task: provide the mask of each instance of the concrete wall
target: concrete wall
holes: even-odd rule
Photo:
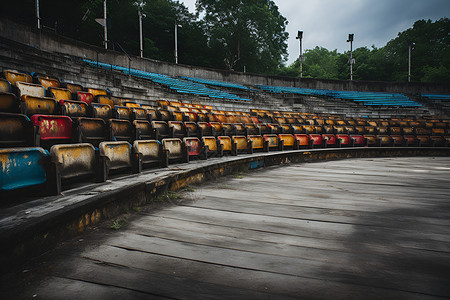
[[[421,93],[450,93],[450,86],[442,84],[394,82],[346,81],[304,78],[300,81],[296,78],[273,76],[264,76],[255,74],[235,72],[225,70],[211,69],[160,61],[132,56],[132,62],[124,54],[112,51],[107,51],[103,48],[86,44],[82,42],[45,32],[5,19],[0,19],[0,36],[50,52],[57,52],[70,55],[99,61],[126,67],[130,64],[132,68],[173,76],[186,76],[233,82],[248,85],[268,85],[340,90],[371,91],[398,93],[413,95]]]

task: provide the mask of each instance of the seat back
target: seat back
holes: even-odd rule
[[[39,127],[39,136],[40,141],[49,141],[56,140],[56,142],[60,143],[64,142],[69,143],[72,141],[72,119],[66,116],[46,115],[36,115],[31,116],[31,121],[33,125]]]
[[[168,124],[171,129],[171,134],[172,132],[173,137],[177,137],[182,138],[186,136],[186,128],[184,127],[184,123],[180,121],[169,121]]]
[[[198,126],[202,129],[202,132],[203,136],[214,136],[213,128],[211,124],[206,122],[197,122]]]
[[[302,148],[305,148],[310,146],[310,140],[308,135],[306,134],[294,134],[294,138],[297,142],[298,146]]]
[[[13,93],[7,92],[0,92],[0,112],[18,112],[19,110],[20,103],[17,99],[17,98]]]
[[[252,148],[255,150],[263,150],[264,148],[264,139],[262,136],[254,135],[248,135],[247,138],[249,142],[252,142]]]
[[[223,127],[222,123],[214,122],[210,122],[209,124],[214,128],[213,132],[215,136],[223,135]]]
[[[183,147],[182,140],[178,138],[167,138],[162,140],[163,149],[168,152],[168,156],[169,160],[173,160],[184,159]]]
[[[77,100],[80,101],[87,103],[89,105],[94,101],[94,97],[91,93],[80,91],[78,91],[76,95],[77,95]]]
[[[68,100],[60,100],[59,103],[60,109],[62,114],[68,116],[72,118],[83,117],[88,117],[89,115],[88,105],[84,102],[80,101]]]
[[[95,150],[93,145],[88,143],[80,143],[78,144],[69,144],[55,145],[51,147],[50,152],[52,162],[56,167],[57,178],[65,179],[78,177],[88,175],[95,175],[97,172],[97,164]],[[60,190],[61,182],[56,182],[59,186],[58,190]]]
[[[232,142],[236,144],[236,150],[239,152],[247,151],[248,149],[248,144],[247,137],[245,136],[233,136],[232,138]]]
[[[280,141],[284,141],[283,142],[284,147],[287,147],[294,148],[295,144],[295,139],[293,135],[291,134],[279,134],[278,137]]]
[[[0,148],[7,147],[20,147],[33,146],[34,143],[33,138],[33,129],[32,124],[30,120],[27,116],[22,114],[6,113],[0,113]]]
[[[278,148],[279,146],[279,144],[278,135],[274,134],[268,134],[263,136],[265,141],[269,142],[268,143],[269,148]]]
[[[138,140],[134,141],[133,146],[134,151],[139,154],[142,160],[142,163],[146,164],[153,163],[162,163],[162,143],[156,140],[152,140],[148,139],[150,140]]]
[[[243,126],[245,126],[247,131],[247,135],[261,135],[261,130],[259,126],[255,124],[251,123],[248,123]]]
[[[126,141],[130,143],[134,142],[133,128],[129,120],[110,119],[108,122],[109,126],[110,133],[110,137],[112,141]]]
[[[58,107],[56,99],[45,97],[37,97],[28,95],[24,95],[21,99],[22,100],[21,105],[22,112],[27,115],[30,116],[34,114],[41,114],[54,115],[58,114]]]
[[[93,103],[91,103],[92,114],[94,118],[100,118],[105,120],[106,121],[110,119],[113,119],[114,117],[112,108],[107,104]]]
[[[53,77],[45,75],[39,74],[35,74],[34,76],[36,81],[46,89],[49,89],[50,87],[59,88],[60,86],[60,82],[58,78]]]
[[[187,152],[189,156],[200,156],[204,154],[204,148],[203,150],[200,141],[197,137],[187,137],[182,139],[187,149]]]
[[[155,137],[154,131],[149,121],[139,120],[134,120],[133,123],[135,131],[135,139],[146,140],[151,139]]]
[[[209,151],[218,151],[216,138],[211,136],[205,136],[203,137],[202,138],[203,142],[205,146],[207,146]]]
[[[34,148],[16,148],[0,149],[0,191],[8,191],[15,190],[20,188],[42,184],[47,181],[49,151],[36,147]]]
[[[16,86],[18,89],[18,94],[21,98],[22,97],[26,95],[37,97],[45,97],[45,90],[43,86],[36,84],[29,83],[23,82],[16,82]]]
[[[223,151],[231,152],[233,150],[231,137],[227,136],[219,136],[220,137],[216,137],[221,145],[222,143]]]
[[[134,119],[133,118],[132,112],[130,108],[125,106],[116,106],[112,109],[114,110],[114,114],[116,119],[126,120],[130,121]]]
[[[107,91],[105,89],[91,88],[87,88],[87,92],[92,94],[94,97],[99,96],[105,95],[106,96],[108,95]]]
[[[186,135],[189,137],[201,137],[201,128],[194,122],[184,122],[184,126],[186,130]]]
[[[62,82],[61,85],[61,87],[68,89],[72,94],[76,95],[76,93],[83,90],[83,87],[79,84],[64,82]]]
[[[3,79],[0,78],[0,93],[10,93],[12,92],[12,88],[10,83],[7,80]]]
[[[72,94],[70,91],[70,90],[63,88],[50,87],[49,90],[49,94],[50,94],[52,98],[56,99],[57,101],[64,100],[71,100],[72,98]]]
[[[101,142],[99,145],[99,154],[105,164],[106,175],[109,174],[109,170],[115,170],[125,168],[132,168],[134,164],[132,160],[133,159],[131,146],[128,142],[122,141],[116,142]]]
[[[31,75],[12,70],[5,70],[4,73],[5,78],[11,85],[16,86],[17,86],[16,83],[19,82],[32,83],[32,79]]]
[[[149,120],[147,113],[147,110],[143,108],[137,107],[131,107],[132,119],[135,120]]]
[[[107,127],[105,121],[99,118],[78,118],[76,121],[76,140],[80,143],[90,143],[96,147],[98,147],[99,143],[101,142],[110,140]]]
[[[153,128],[155,132],[155,138],[159,140],[163,139],[164,138],[168,138],[172,137],[168,123],[164,121],[152,121],[151,123]]]
[[[95,95],[94,98],[96,103],[105,104],[109,105],[112,109],[114,109],[116,105],[112,98],[112,97],[105,95]]]

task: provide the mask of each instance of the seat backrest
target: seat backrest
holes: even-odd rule
[[[232,139],[233,143],[237,143],[236,144],[237,151],[242,151],[247,150],[247,144],[248,146],[247,137],[245,136],[233,136]]]
[[[202,128],[203,135],[206,136],[213,136],[213,128],[210,123],[204,122],[197,122],[198,126]]]
[[[264,149],[264,140],[262,136],[256,135],[251,135],[247,136],[248,141],[250,141],[254,144],[252,146],[253,148],[254,149]]]
[[[52,97],[58,101],[63,100],[71,100],[72,98],[72,94],[70,90],[63,88],[62,88],[51,87],[48,89],[51,96]]]
[[[104,121],[114,118],[113,111],[111,107],[107,104],[93,103],[91,103],[92,114],[94,118],[100,118],[106,120]]]
[[[54,115],[58,114],[58,105],[56,100],[52,98],[44,97],[37,97],[28,95],[24,95],[21,99],[22,100],[21,105],[22,112],[27,115],[30,116],[34,114],[41,114]]]
[[[161,144],[159,141],[151,139],[147,139],[149,140],[138,140],[134,141],[133,146],[135,152],[141,154],[143,163],[161,162]]]
[[[163,148],[168,151],[168,158],[171,159],[182,159],[183,157],[183,153],[182,140],[178,138],[167,138],[162,140]]]
[[[200,141],[197,137],[187,137],[182,139],[187,148],[189,157],[190,156],[196,156],[200,155],[202,151]]]
[[[16,86],[18,86],[16,84],[17,82],[21,82],[32,83],[32,79],[31,75],[12,70],[4,70],[4,74],[5,78],[11,85]]]
[[[164,121],[152,121],[152,127],[158,134],[158,139],[163,138],[170,137],[170,131],[168,123]]]
[[[0,78],[0,93],[11,93],[12,91],[11,85],[7,80],[3,79]]]
[[[22,97],[26,95],[38,97],[45,97],[45,90],[43,86],[36,84],[21,82],[16,82],[16,87],[18,88],[19,96]]]
[[[87,103],[89,105],[94,101],[94,97],[91,93],[80,91],[79,90],[76,94],[77,96],[77,100],[80,101]]]
[[[22,114],[8,113],[0,113],[0,148],[9,147],[26,147],[33,146],[33,129],[32,124],[30,120],[27,116]]]
[[[172,113],[168,110],[162,109],[158,109],[157,112],[157,120],[164,121],[171,121],[173,118]]]
[[[142,139],[140,140],[154,138],[154,132],[152,127],[149,121],[141,120],[134,120],[133,123],[136,134],[136,139]]]
[[[59,103],[60,108],[62,114],[68,116],[72,118],[81,117],[89,117],[89,111],[88,106],[89,105],[84,102],[80,101],[68,100],[60,100]]]
[[[232,151],[232,142],[230,137],[228,136],[218,136],[217,138],[219,142],[219,143],[223,145],[223,151]]]
[[[99,153],[100,157],[107,158],[108,162],[108,169],[112,170],[124,168],[130,168],[133,166],[132,157],[132,151],[131,146],[128,142],[122,141],[114,142],[110,142],[101,142],[99,145]]]
[[[83,90],[83,89],[82,85],[73,83],[63,82],[61,83],[61,87],[68,89],[71,93],[75,95],[78,92]]]
[[[76,122],[77,124],[76,128],[78,141],[82,143],[90,143],[96,147],[98,147],[99,143],[101,142],[110,140],[108,133],[108,129],[104,120],[99,118],[78,118]]]
[[[115,103],[111,97],[106,95],[96,95],[95,97],[94,95],[95,102],[102,104],[106,104],[110,106],[111,108],[115,108],[116,104]]]
[[[107,91],[105,89],[91,88],[87,88],[87,92],[92,94],[94,97],[102,95],[108,95]]]
[[[133,128],[129,120],[110,119],[109,121],[110,136],[113,141],[126,141],[130,143],[134,142]]]
[[[9,191],[21,188],[45,183],[48,180],[46,175],[49,167],[46,161],[49,157],[49,151],[36,147],[34,148],[16,148],[0,149],[0,191]]]
[[[284,142],[284,146],[287,147],[293,147],[295,143],[295,140],[293,135],[291,134],[279,134],[278,136],[279,140]]]
[[[87,175],[95,175],[97,170],[97,165],[94,145],[87,143],[81,143],[77,144],[65,144],[55,145],[50,148],[51,161],[57,165],[61,178],[72,178]]]
[[[39,127],[39,135],[41,140],[65,140],[72,141],[72,119],[66,116],[48,115],[40,115],[36,114],[31,117],[31,121],[33,125]]]
[[[133,120],[148,120],[147,110],[143,108],[137,107],[131,107],[131,111]]]
[[[269,148],[270,147],[278,147],[279,144],[278,137],[276,134],[267,134],[263,136],[264,138],[264,140],[268,141]]]
[[[131,109],[129,107],[121,106],[116,106],[113,108],[115,113],[115,118],[118,119],[125,120],[129,120],[129,121],[133,120],[133,117]]]
[[[308,135],[306,134],[294,134],[294,138],[298,141],[298,145],[301,146],[309,146],[309,140],[310,140]]]
[[[205,136],[201,138],[203,141],[205,146],[208,146],[209,151],[218,151],[216,138],[215,138],[211,136]]]
[[[17,98],[13,93],[7,92],[0,92],[0,112],[18,112],[19,110],[20,103]]]
[[[51,87],[59,88],[60,86],[60,82],[58,78],[40,74],[35,74],[34,76],[36,81],[46,89],[50,88]]]

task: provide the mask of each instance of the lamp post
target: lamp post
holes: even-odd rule
[[[40,29],[41,29],[41,25],[40,10],[39,0],[36,0],[36,10],[37,24],[37,28]]]
[[[140,42],[140,57],[143,58],[143,33],[142,22],[142,18],[147,16],[143,13],[143,7],[144,7],[146,3],[141,0],[142,1],[136,2],[134,4],[136,7],[137,5],[138,11],[139,24]]]
[[[408,58],[408,82],[412,81],[411,80],[411,56],[413,49],[414,51],[415,44],[414,42],[410,41],[409,41]]]
[[[349,33],[347,42],[350,42],[350,58],[349,62],[350,66],[350,79],[352,82],[353,78],[353,69],[352,67],[354,63],[354,60],[352,56],[352,45],[354,38],[354,34],[350,34]]]
[[[296,39],[299,39],[300,49],[299,64],[300,62],[300,78],[302,78],[302,72],[303,74],[302,67],[303,58],[302,51],[302,43],[303,31],[298,31],[298,35],[297,35]]]
[[[175,29],[174,33],[175,37],[175,48],[174,53],[175,59],[175,63],[178,64],[178,28],[179,28],[183,27],[175,21]]]

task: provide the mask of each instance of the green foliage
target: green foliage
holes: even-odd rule
[[[354,80],[391,81],[406,81],[408,72],[408,50],[410,41],[415,42],[415,48],[412,53],[412,81],[450,83],[450,35],[450,23],[448,18],[444,18],[435,22],[422,20],[415,22],[412,28],[398,34],[396,38],[388,42],[385,47],[378,49],[373,46],[371,50],[366,47],[357,48],[352,52],[356,62],[353,66]],[[341,54],[321,47],[305,51],[305,60],[303,64],[303,77],[348,80],[350,72],[348,61],[351,53],[347,52]],[[277,72],[278,75],[299,77],[299,64],[298,60],[289,66],[280,68]]]

